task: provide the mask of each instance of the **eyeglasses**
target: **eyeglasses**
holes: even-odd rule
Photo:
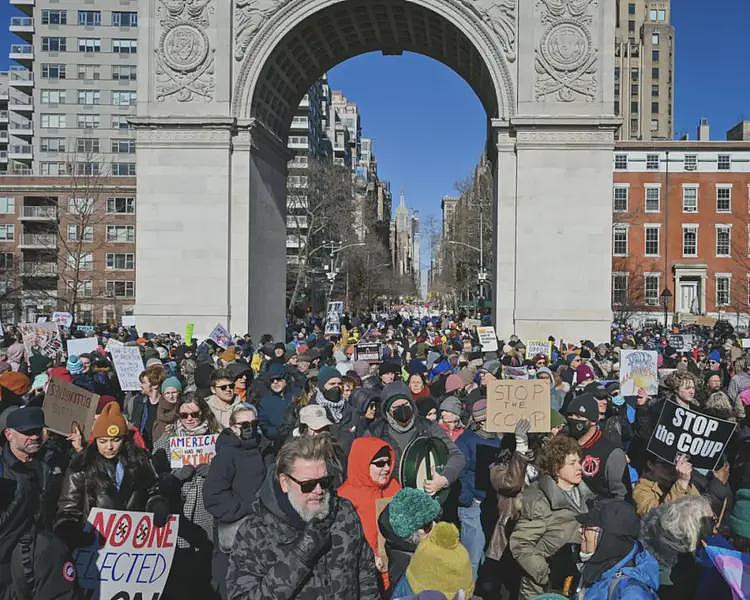
[[[201,417],[201,413],[202,412],[199,411],[195,412],[180,412],[179,414],[181,419],[186,419],[190,418],[197,419]]]
[[[242,430],[244,430],[252,428],[256,425],[256,421],[242,421],[244,422],[240,422],[236,423],[236,426],[240,428]]]
[[[233,388],[233,384],[225,384],[223,385],[219,385],[215,386],[216,388],[222,391],[226,391],[231,389]]]
[[[322,490],[327,490],[331,487],[333,480],[333,476],[328,475],[320,478],[304,481],[300,481],[288,473],[284,473],[287,477],[299,485],[302,492],[306,494],[313,492],[319,484]]]
[[[391,462],[389,458],[384,457],[376,460],[374,460],[370,463],[378,468],[383,468],[390,465]]]

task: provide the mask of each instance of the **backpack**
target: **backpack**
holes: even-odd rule
[[[607,600],[659,600],[658,594],[641,582],[622,571],[618,571],[612,579],[608,587]]]

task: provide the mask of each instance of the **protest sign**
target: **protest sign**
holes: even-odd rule
[[[72,324],[73,320],[73,316],[68,312],[53,312],[52,317],[52,321],[62,327],[70,328]]]
[[[693,467],[703,469],[715,469],[736,426],[735,423],[706,415],[684,408],[667,399],[663,406],[655,429],[648,443],[647,449],[669,463],[674,464],[677,454],[684,454],[688,456]]]
[[[622,350],[620,354],[620,394],[624,396],[636,396],[639,389],[643,389],[650,395],[656,395],[658,391],[658,357],[656,351],[636,350]]]
[[[485,429],[490,432],[513,432],[517,423],[521,419],[528,419],[531,425],[530,432],[550,432],[550,386],[546,380],[504,380],[496,380],[487,386],[487,418]]]
[[[502,376],[504,379],[523,380],[528,380],[529,376],[528,371],[526,367],[516,367],[504,365],[502,368]]]
[[[121,389],[124,391],[136,391],[141,389],[139,377],[144,368],[144,364],[138,347],[121,345],[108,348],[111,354]]]
[[[483,352],[496,352],[498,348],[497,338],[494,326],[478,326],[476,329],[480,344]]]
[[[94,333],[94,329],[95,329],[93,325],[76,325],[76,330],[86,335],[90,335]]]
[[[668,335],[668,341],[669,345],[676,350],[681,352],[691,350],[693,343],[693,335],[681,334],[683,335]]]
[[[152,513],[92,508],[84,531],[96,530],[101,541],[76,550],[74,557],[79,584],[85,590],[93,590],[91,598],[101,600],[154,600],[160,597],[169,575],[178,537],[179,515],[170,515],[164,527],[156,527]]]
[[[463,322],[463,325],[465,329],[472,330],[480,326],[481,326],[481,321],[478,319],[465,318]]]
[[[355,360],[374,362],[380,361],[382,356],[382,344],[378,342],[360,342],[355,347]]]
[[[123,315],[121,319],[121,323],[123,327],[127,327],[127,328],[136,326],[136,317],[133,315]]]
[[[344,301],[332,301],[328,303],[327,310],[327,315],[330,315],[334,313],[340,316],[344,313]]]
[[[78,356],[85,353],[89,353],[95,351],[98,345],[98,339],[94,336],[89,338],[70,338],[67,342],[67,348],[68,356],[74,355]]]
[[[194,323],[187,323],[185,328],[184,341],[185,345],[190,345],[192,341],[194,332]]]
[[[109,351],[114,347],[120,347],[124,346],[124,344],[118,340],[114,338],[109,338],[105,347],[106,350]]]
[[[63,349],[63,345],[58,326],[56,323],[47,322],[49,323],[24,323],[17,325],[22,335],[24,347],[28,356],[35,354],[42,354],[54,359]]]
[[[44,323],[48,322],[48,318],[45,316],[42,316],[38,317],[36,322],[39,323]]]
[[[551,352],[552,344],[549,340],[534,339],[532,340],[528,340],[526,344],[526,355],[529,359],[539,354],[544,354],[549,360],[551,357]]]
[[[229,333],[221,324],[217,324],[209,336],[209,340],[210,339],[223,349],[227,349],[232,343],[232,339]]]
[[[80,425],[85,440],[91,432],[99,399],[99,395],[93,393],[65,381],[57,377],[51,377],[49,381],[43,403],[46,427],[51,430],[62,435],[68,435],[72,430],[72,426],[74,422]]]
[[[741,343],[742,343],[742,347],[743,349],[747,349],[750,348],[750,338],[742,338]]]
[[[216,453],[215,448],[217,434],[206,434],[204,435],[199,435],[179,437],[170,437],[169,441],[170,457],[170,464],[172,469],[176,469],[188,465],[197,466],[210,463]]]

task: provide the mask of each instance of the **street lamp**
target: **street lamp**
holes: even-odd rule
[[[669,289],[665,287],[663,291],[661,292],[660,297],[664,311],[664,327],[666,331],[668,324],[667,322],[668,316],[668,306],[669,302],[672,297],[672,294]]]

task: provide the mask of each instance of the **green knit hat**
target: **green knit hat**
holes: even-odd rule
[[[401,538],[406,539],[416,531],[437,518],[441,510],[440,503],[422,490],[411,488],[402,488],[393,498],[388,507],[388,516],[390,524],[396,534]]]
[[[746,488],[737,491],[735,498],[735,503],[732,511],[727,520],[727,524],[731,531],[744,538],[750,539],[750,489]]]

